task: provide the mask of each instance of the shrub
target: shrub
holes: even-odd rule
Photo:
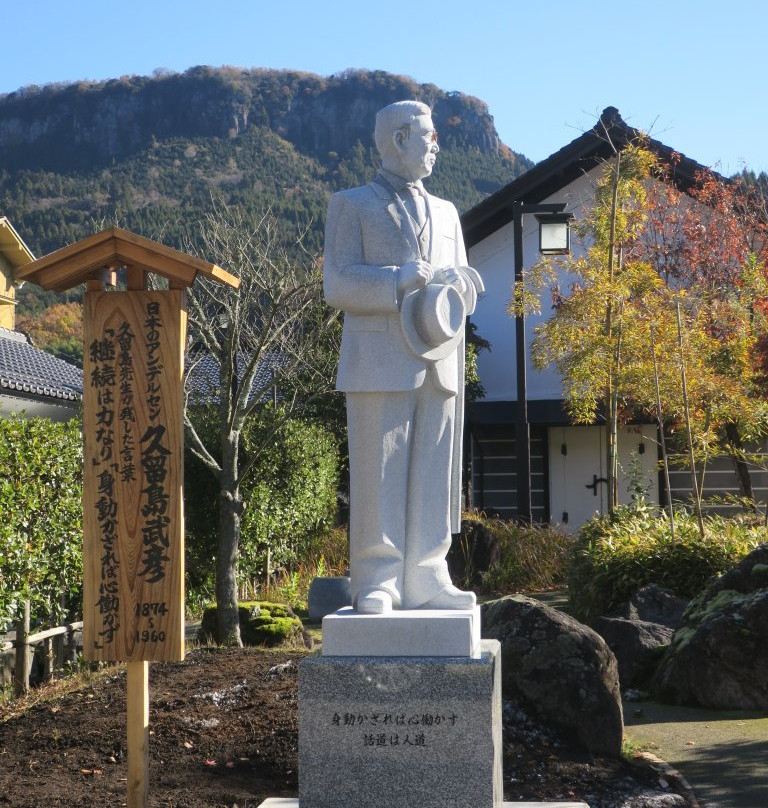
[[[349,568],[348,551],[348,536],[346,527],[335,527],[328,531],[314,536],[310,539],[308,547],[297,562],[271,578],[263,588],[263,596],[271,600],[278,600],[289,604],[297,612],[303,615],[308,613],[308,594],[312,581],[317,577],[334,577],[348,575]]]
[[[313,536],[327,530],[333,522],[336,510],[339,458],[337,444],[331,433],[320,425],[293,419],[277,428],[278,414],[269,406],[249,418],[242,440],[240,456],[241,468],[253,463],[241,486],[245,508],[242,518],[237,577],[242,585],[265,578],[268,558],[271,570],[289,565],[304,553]],[[211,589],[218,538],[218,485],[210,471],[188,451],[185,463],[185,509],[187,524],[187,561],[190,589]]]
[[[504,595],[512,592],[545,590],[564,585],[567,565],[572,542],[568,536],[547,525],[522,526],[514,522],[488,517],[480,513],[464,513],[462,521],[462,533],[453,549],[452,571],[460,570],[457,583],[467,588],[475,588],[483,595]],[[486,545],[481,551],[478,542]],[[485,556],[481,561],[477,555]]]
[[[704,539],[700,534],[695,516],[685,512],[676,513],[673,538],[668,517],[644,506],[619,507],[611,516],[593,518],[582,527],[574,551],[569,574],[569,596],[574,614],[583,620],[588,620],[613,610],[631,598],[641,586],[653,583],[666,587],[679,596],[689,598],[696,596],[712,577],[726,571],[756,546],[768,538],[768,529],[749,516],[727,519],[717,516],[706,516]]]
[[[67,423],[55,423],[43,418],[24,419],[14,417],[0,419],[0,582],[0,627],[17,616],[20,601],[30,599],[33,618],[58,618],[59,598],[65,596],[68,608],[79,611],[82,591],[82,440],[79,421],[75,419]]]

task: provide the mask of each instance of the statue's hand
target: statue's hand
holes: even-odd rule
[[[429,284],[433,277],[433,270],[430,264],[421,260],[414,260],[402,265],[398,270],[397,287],[398,296],[401,298],[406,293],[412,290],[421,288]]]
[[[455,267],[447,267],[436,271],[433,278],[434,281],[446,285],[451,285],[463,296],[466,292],[468,287],[466,281],[460,272]]]

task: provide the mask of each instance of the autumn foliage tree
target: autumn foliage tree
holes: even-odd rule
[[[668,179],[674,163],[649,190],[648,222],[644,239],[638,243],[638,253],[654,265],[683,308],[688,333],[698,334],[711,382],[696,401],[700,453],[723,450],[733,461],[742,497],[749,502],[753,501],[748,447],[768,435],[768,408],[765,401],[768,390],[768,282],[765,275],[768,264],[768,220],[766,199],[759,185],[746,183],[743,178],[728,180],[709,170],[701,171],[685,194]]]
[[[55,303],[41,313],[17,318],[17,329],[29,335],[34,345],[78,366],[82,366],[82,347],[83,341],[82,318],[82,304],[76,302]]]
[[[765,347],[768,343],[768,296],[765,204],[759,192],[704,171],[684,194],[671,179],[674,166],[662,166],[641,141],[622,148],[604,166],[594,186],[594,203],[575,227],[579,248],[569,257],[543,260],[528,276],[526,289],[517,290],[514,305],[532,307],[548,286],[552,295],[552,315],[538,330],[532,345],[533,361],[540,367],[553,365],[561,376],[568,412],[575,423],[605,423],[607,427],[608,500],[611,507],[617,503],[617,426],[638,415],[657,419],[661,426],[685,435],[694,459],[725,452],[733,459],[744,498],[751,499],[747,446],[768,434]]]

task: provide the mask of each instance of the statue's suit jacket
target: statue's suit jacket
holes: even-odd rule
[[[455,396],[457,430],[454,436],[451,502],[452,531],[458,532],[461,496],[461,425],[463,418],[464,346],[463,339],[452,354],[436,362],[429,362],[415,355],[406,344],[401,328],[396,285],[398,267],[422,256],[411,229],[402,219],[402,209],[388,189],[375,181],[367,185],[333,194],[329,205],[326,224],[324,270],[324,290],[327,303],[345,311],[337,384],[337,389],[346,392],[401,392],[418,388],[430,372],[439,387]],[[457,211],[451,203],[426,194],[426,203],[431,219],[431,238],[425,258],[434,269],[466,266],[467,260]],[[468,315],[474,310],[477,292],[483,290],[480,278],[472,269],[464,272],[467,289],[465,303]]]

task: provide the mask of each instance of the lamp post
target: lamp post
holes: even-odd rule
[[[530,428],[527,409],[527,349],[525,329],[525,315],[522,307],[518,307],[515,315],[517,400],[515,429],[517,470],[517,518],[522,523],[530,524],[532,519],[531,484]],[[523,226],[523,216],[528,213],[534,213],[539,223],[539,251],[544,255],[565,254],[570,251],[570,221],[573,215],[564,213],[565,203],[537,204],[527,204],[521,201],[514,201],[513,206],[514,265],[515,289],[521,288],[524,275]]]

